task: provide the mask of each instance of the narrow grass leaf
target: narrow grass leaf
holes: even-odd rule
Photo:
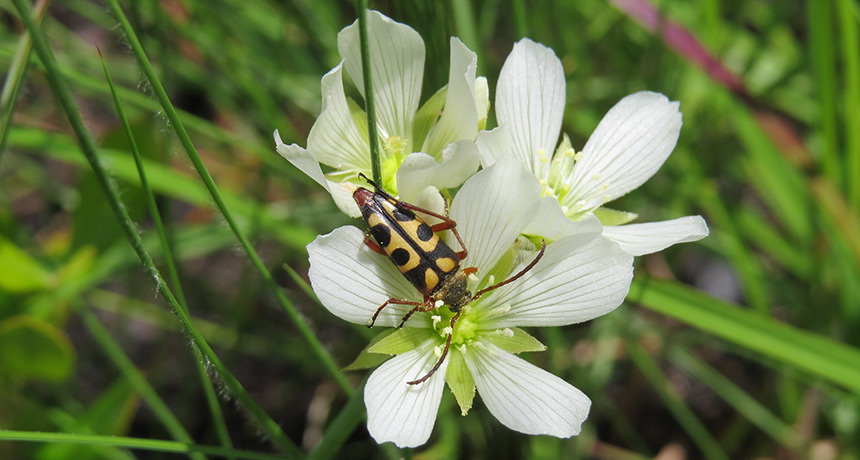
[[[860,350],[818,335],[749,311],[673,282],[638,277],[633,281],[628,299],[654,311],[676,319],[696,328],[710,333],[774,360],[797,367],[811,374],[840,385],[860,395]]]

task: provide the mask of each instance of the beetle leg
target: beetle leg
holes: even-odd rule
[[[540,250],[536,257],[525,267],[515,275],[501,282],[481,290],[477,292],[472,296],[472,300],[475,300],[485,293],[498,288],[514,281],[521,277],[535,266],[544,255],[546,247],[546,241],[542,239],[542,245]]]
[[[373,327],[376,320],[381,311],[389,304],[406,305],[412,305],[417,306],[406,315],[411,315],[414,310],[426,304],[413,301],[393,298],[390,298],[383,303],[383,304],[379,306],[366,326],[369,328]],[[400,326],[404,325],[402,322]]]
[[[436,308],[434,302],[430,297],[425,295],[425,299],[424,303],[420,304],[415,304],[416,306],[406,313],[402,319],[398,327],[403,327],[405,323],[414,313],[419,312],[426,312],[431,311]]]
[[[387,255],[384,251],[376,242],[371,239],[369,234],[365,234],[364,239],[364,243],[372,250],[377,253],[381,255]]]
[[[453,331],[454,326],[460,315],[459,311],[452,317],[450,325],[452,332],[447,336],[446,341],[445,347],[438,361],[428,373],[422,377],[413,381],[410,381],[406,384],[412,385],[416,385],[421,383],[425,381],[431,377],[439,368],[444,361],[448,353],[450,347]]]

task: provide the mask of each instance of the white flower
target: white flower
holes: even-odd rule
[[[425,444],[432,431],[446,380],[465,415],[477,390],[489,411],[507,427],[525,433],[568,437],[578,434],[591,406],[588,397],[565,381],[517,357],[514,353],[546,349],[518,326],[560,326],[586,321],[610,312],[625,299],[632,277],[632,257],[597,232],[565,236],[549,244],[539,262],[516,281],[489,292],[464,307],[451,332],[452,313],[445,305],[430,312],[414,314],[403,327],[371,346],[369,352],[397,354],[373,372],[364,388],[370,434],[379,442],[393,442],[402,448]],[[517,162],[502,160],[469,178],[455,196],[450,211],[469,253],[460,266],[478,268],[470,293],[508,278],[533,260],[537,252],[533,243],[518,237],[536,214],[540,191],[538,181]],[[374,252],[364,244],[364,231],[348,225],[318,238],[308,246],[311,284],[323,305],[338,317],[357,324],[366,324],[378,307],[390,297],[422,302],[422,297],[387,258]],[[379,314],[375,325],[392,327],[398,325],[410,306],[390,305]],[[438,361],[449,333],[453,337],[449,354],[436,373],[418,385],[406,384],[427,374]]]
[[[707,236],[708,228],[701,216],[689,216],[662,222],[622,225],[636,218],[636,214],[611,210],[601,206],[638,187],[655,173],[668,157],[676,145],[682,122],[678,102],[670,102],[664,95],[651,92],[638,92],[624,98],[607,113],[580,152],[574,151],[566,135],[557,147],[565,102],[565,80],[561,63],[551,49],[526,38],[515,44],[500,73],[496,97],[496,113],[500,128],[480,133],[477,141],[483,166],[487,166],[504,157],[517,159],[541,181],[542,190],[541,213],[526,233],[542,235],[552,239],[563,235],[574,227],[569,223],[595,214],[605,225],[603,234],[633,256],[656,252],[677,243],[695,241]]]
[[[485,123],[489,104],[486,79],[475,77],[477,56],[455,37],[451,38],[449,82],[445,90],[437,93],[419,110],[425,54],[423,39],[412,28],[394,21],[376,11],[367,11],[369,48],[383,184],[386,190],[412,202],[429,185],[444,188],[458,186],[480,166],[473,140]],[[284,144],[276,129],[274,136],[278,153],[328,190],[341,210],[354,218],[360,215],[351,195],[352,185],[360,185],[358,173],[371,177],[371,166],[365,113],[344,94],[343,69],[348,74],[363,97],[364,89],[357,21],[338,34],[338,47],[343,61],[322,78],[322,110],[308,137],[308,148]],[[332,167],[332,172],[324,174],[320,164]]]

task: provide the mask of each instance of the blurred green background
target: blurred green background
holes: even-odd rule
[[[611,315],[579,326],[531,330],[550,350],[524,357],[579,387],[595,402],[581,436],[565,440],[514,433],[499,424],[480,402],[463,418],[447,390],[434,433],[426,447],[402,451],[374,443],[364,427],[360,386],[367,371],[341,373],[374,334],[339,320],[318,305],[306,289],[307,244],[317,235],[353,222],[338,211],[325,191],[274,153],[272,131],[278,128],[285,142],[303,144],[320,107],[320,77],[339,62],[335,35],[357,18],[353,3],[327,1],[141,0],[120,2],[0,0],[0,67],[4,75],[0,117],[0,459],[149,458],[272,458],[310,455],[315,458],[529,458],[674,459],[695,458],[860,459],[860,73],[860,7],[856,0],[545,1],[469,0],[371,2],[369,6],[420,31],[428,48],[423,101],[447,81],[448,36],[457,35],[478,54],[478,74],[488,76],[492,98],[500,66],[516,40],[527,36],[555,49],[568,77],[564,130],[579,149],[605,112],[627,93],[648,89],[680,101],[685,123],[676,150],[656,176],[612,207],[638,212],[643,223],[702,213],[711,227],[711,237],[638,259],[629,301]],[[138,147],[171,250],[164,252],[96,47],[100,47]],[[134,225],[125,235],[103,186],[77,141],[89,136]],[[45,14],[35,22],[57,58],[50,66],[21,21],[20,7]],[[165,276],[155,279],[129,245],[129,235],[137,234]],[[203,164],[224,197],[214,199],[199,176]],[[171,313],[164,283],[188,306]],[[67,86],[71,104],[57,103],[58,85]],[[74,130],[68,114],[77,113],[85,123]],[[175,258],[177,284],[165,256]],[[153,74],[139,61],[145,51]]]

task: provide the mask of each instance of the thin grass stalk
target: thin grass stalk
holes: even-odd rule
[[[160,102],[166,116],[177,135],[196,171],[204,183],[217,207],[254,265],[261,274],[266,284],[309,345],[311,350],[322,363],[324,367],[343,391],[350,397],[354,390],[333,359],[298,312],[295,307],[284,294],[252,245],[239,227],[231,212],[227,207],[216,185],[192,143],[178,115],[136,35],[123,11],[115,0],[108,0],[109,8],[118,21],[131,49],[148,80],[155,95]]]
[[[15,53],[8,69],[0,97],[0,161],[5,150],[8,134],[12,125],[12,118],[17,100],[18,91],[28,64],[32,46],[32,40],[29,32],[25,31],[20,37]],[[51,0],[38,0],[34,6],[33,13],[34,20],[40,24]]]
[[[679,367],[707,386],[754,425],[778,442],[791,449],[796,451],[803,445],[803,439],[797,431],[776,416],[754,398],[749,395],[718,371],[710,367],[688,351],[680,347],[672,347],[668,354],[671,361]]]
[[[684,431],[688,434],[705,458],[712,460],[727,460],[730,458],[718,442],[713,437],[701,421],[684,401],[674,388],[670,386],[669,381],[652,357],[638,343],[625,341],[625,345],[634,364],[651,384]]]
[[[820,111],[818,121],[823,139],[822,151],[819,160],[824,175],[840,187],[845,184],[845,176],[840,165],[836,110],[837,91],[836,86],[836,65],[833,34],[833,21],[831,7],[832,2],[828,0],[808,0],[806,4],[809,24],[809,42],[812,65],[816,79],[819,107]]]
[[[118,343],[113,339],[108,331],[87,306],[81,305],[78,311],[87,330],[123,375],[141,395],[156,417],[175,440],[190,444],[194,443],[192,438],[163,400],[140,372]],[[190,453],[191,458],[201,459],[207,458],[201,453]]]
[[[365,100],[365,108],[367,117],[368,129],[368,138],[370,153],[372,173],[373,181],[380,185],[384,183],[381,173],[381,167],[378,144],[375,105],[373,94],[372,75],[370,63],[370,58],[369,41],[367,27],[367,0],[356,0],[356,13],[358,18],[360,46],[361,54]]]
[[[283,460],[282,456],[244,450],[226,449],[216,446],[193,444],[171,441],[118,436],[86,435],[63,433],[5,430],[0,429],[0,440],[6,441],[74,444],[85,445],[106,446],[139,450],[179,454],[197,452],[209,455],[223,457],[233,457],[249,460]],[[12,0],[17,2],[22,0]]]
[[[162,220],[156,203],[154,194],[147,178],[141,155],[130,125],[126,116],[100,49],[98,49],[99,56],[117,111],[118,116],[125,131],[130,145],[150,215],[153,221],[161,246],[171,285],[175,291],[180,306],[189,314],[188,305],[182,289],[171,246],[168,241]],[[232,445],[220,405],[212,383],[203,363],[203,357],[199,355],[199,350],[195,348],[195,362],[215,429],[222,447],[230,449]],[[186,440],[176,438],[181,441]]]
[[[34,48],[45,66],[48,83],[77,136],[82,152],[91,166],[97,181],[104,192],[113,213],[148,274],[152,277],[159,291],[164,297],[184,327],[188,337],[194,346],[199,348],[241,405],[245,407],[249,414],[265,433],[278,445],[293,456],[299,456],[301,451],[261,407],[256,404],[241,384],[226,368],[202,336],[198,333],[186,311],[181,307],[148,253],[144,247],[141,238],[120,199],[114,184],[108,176],[97,152],[95,142],[86,128],[65,81],[60,73],[52,51],[40,29],[31,19],[29,10],[24,0],[12,0],[23,23],[32,35]]]
[[[860,128],[860,73],[860,34],[857,17],[852,12],[852,4],[847,0],[837,0],[836,5],[839,18],[840,43],[841,47],[844,72],[844,90],[841,97],[843,104],[844,115],[845,149],[847,157],[847,196],[855,212],[860,213]]]

